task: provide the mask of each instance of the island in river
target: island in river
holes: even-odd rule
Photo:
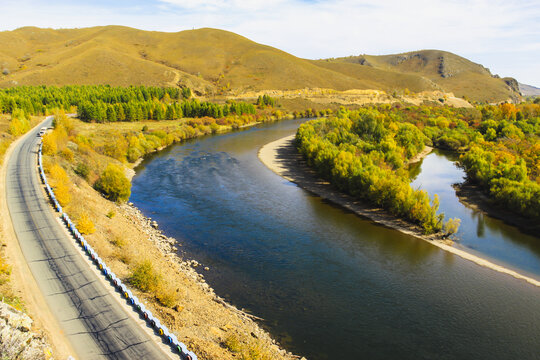
[[[294,145],[295,135],[291,135],[266,144],[258,152],[259,159],[270,169],[287,180],[295,183],[306,190],[343,207],[361,216],[367,217],[375,222],[426,241],[442,249],[487,268],[510,275],[518,279],[524,280],[540,288],[540,281],[532,278],[463,250],[452,246],[452,242],[443,240],[440,236],[423,234],[420,228],[393,216],[381,209],[355,199],[337,190],[328,182],[319,178],[311,168],[309,168]],[[426,156],[429,152],[424,151],[421,155]],[[415,158],[415,162],[421,160],[420,156]]]

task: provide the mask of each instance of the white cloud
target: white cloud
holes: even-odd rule
[[[111,24],[121,24],[151,30],[174,31],[204,27],[220,28],[238,33],[255,41],[274,46],[301,57],[318,58],[352,55],[361,53],[384,54],[430,48],[448,50],[481,63],[504,76],[515,76],[521,81],[540,85],[540,69],[538,65],[540,56],[540,0],[376,0],[337,0],[333,1],[287,0],[157,0],[153,3],[134,0],[129,8],[98,6],[87,2],[71,1],[63,4],[31,0],[7,1],[3,6],[1,29],[10,29],[24,25],[56,27],[76,27]]]

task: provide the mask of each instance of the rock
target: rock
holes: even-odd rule
[[[204,270],[209,271],[210,270],[209,267],[204,267]]]
[[[30,331],[32,324],[32,320],[25,314],[4,303],[0,303],[0,318],[5,319],[8,326],[15,328],[23,332],[27,332]]]
[[[158,223],[156,221],[152,221],[151,226],[155,229],[159,228],[158,227]]]
[[[128,202],[127,205],[132,207],[133,205],[133,203],[132,202]]]
[[[11,359],[42,359],[44,354],[51,354],[50,346],[47,345],[44,339],[31,331],[32,321],[27,315],[19,311],[7,304],[0,302],[0,340],[0,351],[2,358]]]

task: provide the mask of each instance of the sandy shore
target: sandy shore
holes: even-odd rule
[[[534,279],[455,247],[448,241],[443,240],[435,235],[425,236],[418,227],[390,215],[381,209],[370,206],[334,189],[329,183],[317,177],[314,171],[309,168],[293,144],[295,135],[291,135],[267,144],[259,150],[258,157],[269,169],[286,179],[297,184],[304,189],[371,220],[378,223],[424,240],[435,246],[479,265],[514,277],[523,280],[535,286],[540,287],[540,281]],[[422,153],[425,157],[431,150],[426,149]],[[415,157],[414,161],[419,161],[422,157]]]

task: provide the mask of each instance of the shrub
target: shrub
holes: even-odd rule
[[[123,170],[120,166],[110,163],[95,184],[95,188],[103,194],[107,198],[113,201],[128,201],[131,191],[131,183],[127,178]]]
[[[90,219],[86,213],[83,213],[79,218],[77,222],[77,228],[80,233],[84,235],[94,233],[96,230],[94,224]]]
[[[67,183],[63,182],[58,182],[54,188],[54,192],[57,199],[61,206],[66,206],[70,203],[71,199],[71,195],[69,191],[69,186]]]
[[[51,133],[43,136],[42,142],[43,144],[43,148],[42,150],[44,155],[55,155],[57,151],[57,146],[55,136]]]
[[[460,225],[460,219],[456,218],[450,218],[444,225],[444,232],[446,237],[447,237],[453,234],[457,233],[458,230]]]
[[[68,148],[64,148],[60,153],[60,154],[63,158],[69,162],[73,162],[74,158],[74,153]]]
[[[18,109],[13,111],[11,122],[10,120],[8,131],[11,134],[15,136],[19,136],[27,132],[30,128],[30,123],[24,111]]]
[[[149,260],[144,260],[136,266],[131,275],[129,279],[130,283],[139,290],[147,292],[156,290],[159,286],[161,281],[161,277],[159,273],[155,270],[151,261]]]
[[[75,169],[75,173],[86,180],[88,179],[88,177],[90,170],[87,164],[85,163],[79,163]]]
[[[224,346],[229,350],[234,353],[239,353],[242,349],[242,345],[236,334],[231,334],[226,338],[224,342]]]
[[[71,200],[71,197],[69,189],[69,179],[65,171],[61,166],[57,164],[53,164],[49,170],[49,175],[52,187],[53,185],[55,195],[57,199],[61,206],[67,206]]]
[[[161,282],[160,286],[158,286],[155,292],[156,297],[163,306],[171,308],[175,306],[178,301],[178,294],[172,285],[168,283]]]

